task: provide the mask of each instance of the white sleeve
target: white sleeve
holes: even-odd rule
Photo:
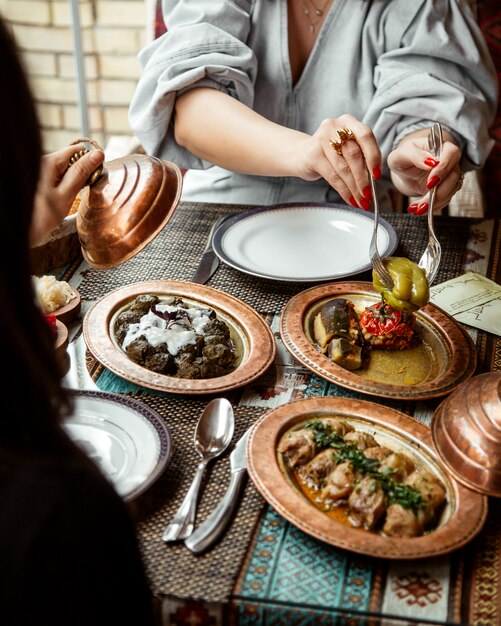
[[[461,167],[465,171],[483,166],[493,145],[489,132],[496,110],[498,91],[496,70],[481,32],[465,0],[415,0],[406,6],[410,19],[403,27],[401,22],[398,29],[392,20],[398,18],[390,16],[386,28],[386,33],[398,33],[399,41],[395,41],[380,58],[374,74],[376,92],[364,120],[374,130],[385,158],[403,136],[414,130],[439,122],[455,136],[464,151]]]
[[[163,12],[168,31],[140,52],[139,57],[143,70],[129,109],[129,122],[133,131],[148,154],[172,161],[182,168],[206,169],[210,164],[197,158],[175,142],[172,124],[172,118],[176,96],[191,88],[203,86],[223,91],[247,105],[252,107],[254,96],[254,84],[257,67],[255,55],[245,42],[250,28],[251,0],[179,0],[164,3],[171,9]]]

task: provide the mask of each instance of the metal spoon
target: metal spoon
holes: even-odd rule
[[[196,428],[194,440],[195,448],[202,459],[198,466],[191,485],[181,505],[170,524],[166,526],[162,539],[167,542],[185,539],[193,532],[198,495],[204,471],[209,461],[221,454],[228,446],[233,436],[234,428],[234,415],[231,403],[226,398],[216,398],[208,403],[199,420]]]

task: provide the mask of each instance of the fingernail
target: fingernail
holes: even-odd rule
[[[359,207],[354,197],[352,195],[349,200],[349,203],[355,208],[359,208]]]
[[[379,166],[375,166],[373,169],[373,175],[376,180],[378,180],[380,179],[382,175],[381,170]]]
[[[365,199],[370,200],[372,197],[372,190],[370,186],[368,186],[363,189],[363,195]]]
[[[366,211],[368,211],[370,207],[368,200],[367,200],[364,198],[363,197],[360,201],[360,206]]]
[[[100,150],[92,150],[90,153],[89,160],[90,160],[92,164],[100,164],[103,159],[103,152]]]
[[[441,162],[431,157],[429,157],[424,160],[424,164],[425,164],[431,167],[435,167]]]
[[[426,185],[427,189],[430,189],[437,185],[440,181],[440,177],[436,176],[432,176],[428,181]]]
[[[418,203],[413,203],[408,206],[407,211],[414,214],[416,211],[418,207]]]
[[[424,202],[419,204],[414,214],[417,215],[421,215],[427,212],[429,207],[428,202]]]

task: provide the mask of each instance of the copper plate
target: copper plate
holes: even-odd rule
[[[423,341],[423,350],[426,349],[426,359],[422,359],[428,369],[420,381],[406,384],[398,377],[398,361],[407,357],[401,354],[407,351],[379,351],[381,358],[391,359],[391,365],[395,364],[392,381],[388,383],[388,375],[378,380],[366,377],[354,371],[349,371],[334,363],[317,349],[314,343],[312,331],[313,317],[324,302],[336,297],[342,297],[353,301],[356,308],[362,309],[379,301],[380,297],[369,282],[352,282],[348,283],[330,283],[310,288],[293,297],[284,307],[280,322],[280,335],[286,347],[293,356],[310,370],[329,381],[349,389],[374,396],[398,399],[427,399],[447,394],[474,374],[477,361],[476,349],[468,333],[450,315],[430,303],[415,313],[418,331]]]
[[[83,321],[83,333],[86,344],[94,356],[107,368],[122,378],[131,382],[151,389],[174,393],[193,394],[219,393],[248,384],[265,372],[272,363],[275,357],[276,345],[272,331],[260,315],[252,308],[240,300],[214,288],[188,282],[159,280],[136,283],[114,290],[95,303],[86,314]],[[239,364],[236,369],[227,375],[208,379],[187,379],[168,376],[151,371],[133,362],[118,345],[114,338],[113,329],[115,316],[131,301],[141,294],[155,294],[161,297],[177,296],[196,306],[208,306],[214,309],[219,317],[228,324],[240,358]]]
[[[473,539],[485,524],[488,498],[464,487],[451,476],[437,458],[429,429],[423,424],[403,413],[373,402],[335,397],[318,397],[293,401],[267,413],[257,422],[250,434],[246,451],[249,476],[268,503],[288,521],[306,533],[329,544],[365,555],[390,559],[411,559],[429,557],[450,553]],[[388,537],[377,533],[349,527],[333,519],[315,507],[300,491],[286,469],[277,450],[281,437],[290,429],[299,427],[307,420],[338,416],[360,430],[367,430],[381,443],[396,450],[401,450],[413,458],[416,466],[423,467],[437,475],[446,487],[447,505],[435,530],[420,537],[408,538]]]

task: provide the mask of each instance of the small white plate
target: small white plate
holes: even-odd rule
[[[141,402],[127,396],[102,392],[80,391],[76,393],[74,413],[65,421],[64,428],[70,437],[98,466],[124,500],[129,501],[145,491],[162,473],[171,455],[171,435],[159,414]]]
[[[314,204],[290,204],[249,210],[227,220],[217,230],[214,236],[213,247],[216,253],[223,262],[236,269],[255,276],[277,280],[295,282],[312,282],[344,278],[370,269],[369,247],[374,224],[373,213],[337,204],[318,203]],[[380,218],[378,232],[378,248],[381,256],[390,256],[397,246],[397,236],[393,227],[385,220]]]

